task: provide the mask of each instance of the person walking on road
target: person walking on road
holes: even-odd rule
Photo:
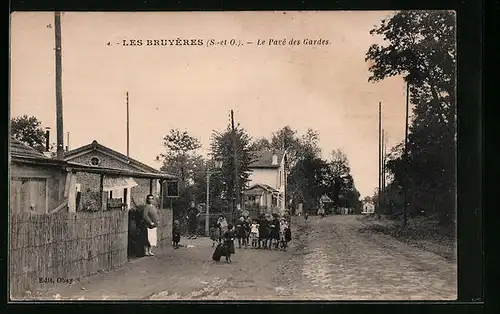
[[[235,254],[234,237],[235,237],[233,225],[232,224],[228,224],[227,229],[227,231],[223,234],[225,251],[226,261],[227,263],[231,263],[231,254]]]
[[[188,216],[189,232],[190,234],[189,239],[196,239],[197,237],[198,223],[198,216],[200,215],[198,211],[195,206],[194,202],[191,202]]]
[[[174,249],[175,249],[179,248],[179,244],[181,235],[180,224],[178,220],[175,220],[173,224],[172,235],[172,240]]]
[[[147,229],[146,231],[147,241],[145,241],[145,256],[154,256],[152,251],[152,247],[157,247],[157,227],[159,222],[159,218],[157,209],[155,205],[153,204],[154,200],[154,195],[148,195],[146,199],[146,204],[144,208],[143,213],[144,224]]]

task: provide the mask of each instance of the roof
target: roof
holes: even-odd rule
[[[124,162],[136,168],[145,172],[154,173],[161,173],[158,170],[145,164],[138,161],[119,152],[100,144],[95,140],[91,143],[80,147],[67,152],[64,155],[64,160],[68,161],[74,158],[92,151],[94,150],[98,150],[103,153],[111,156],[117,159],[120,159]]]
[[[278,190],[268,185],[259,183],[257,184],[255,184],[249,187],[244,191],[246,191],[255,190],[253,189],[259,188],[266,191],[271,192],[279,192]]]
[[[282,163],[285,156],[285,152],[283,151],[277,150],[271,151],[273,150],[264,150],[260,151],[254,151],[250,153],[255,156],[254,157],[253,161],[250,163],[249,168],[279,168]],[[272,159],[273,153],[277,155],[278,164],[274,165],[272,163]]]
[[[70,162],[66,162],[67,168],[69,170],[80,172],[93,173],[110,175],[121,176],[126,176],[136,178],[162,179],[165,180],[176,180],[177,178],[176,176],[164,173],[158,171],[153,173],[151,172],[133,171],[114,168],[106,168],[97,166],[93,166],[76,163]]]
[[[49,166],[57,166],[67,171],[83,172],[88,173],[93,173],[114,176],[120,176],[136,178],[171,180],[175,180],[178,178],[172,175],[159,172],[152,173],[140,171],[134,171],[112,168],[93,166],[71,162],[43,157],[19,156],[12,156],[11,161],[19,163]]]
[[[320,201],[324,203],[331,203],[333,202],[329,196],[325,194],[326,195],[321,196]]]
[[[44,154],[39,152],[20,141],[11,136],[10,139],[10,153],[12,157],[16,156],[17,157],[25,157],[38,158],[49,159]]]

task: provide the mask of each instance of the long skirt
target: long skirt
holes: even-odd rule
[[[235,248],[234,241],[232,240],[224,240],[224,245],[228,251],[229,254],[235,254]]]
[[[148,240],[150,245],[156,247],[157,245],[157,228],[148,229]]]

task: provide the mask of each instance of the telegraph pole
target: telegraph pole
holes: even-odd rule
[[[207,164],[206,183],[206,209],[205,228],[205,234],[207,237],[210,236],[210,231],[209,233],[210,228],[209,224],[209,220],[210,214],[209,216],[210,210],[209,211],[210,201],[210,171]]]
[[[378,149],[378,163],[379,161],[378,170],[378,214],[380,214],[381,210],[381,176],[382,170],[381,172],[382,160],[381,161],[382,154],[382,145],[381,138],[382,126],[382,122],[381,117],[382,119],[382,114],[381,102],[379,102],[379,120]]]
[[[383,207],[385,208],[385,199],[386,201],[385,194],[385,142],[384,144],[385,138],[385,132],[383,128],[382,127],[381,140],[381,188],[382,190],[381,197]]]
[[[56,80],[55,84],[56,90],[56,105],[57,145],[57,159],[62,160],[64,156],[64,143],[63,120],[63,109],[62,86],[62,56],[61,33],[61,23],[60,12],[56,11],[54,14],[55,42],[55,72]]]
[[[127,90],[126,92],[126,125],[127,147],[127,157],[129,157],[129,153],[130,145],[129,146],[130,141],[129,134],[130,136],[129,129],[129,94]]]
[[[233,208],[232,210],[234,215],[235,208],[236,210],[236,205],[239,204],[238,180],[238,163],[237,152],[236,137],[236,133],[234,121],[234,113],[232,109],[231,112],[231,121],[232,137],[233,151],[234,173],[233,200]]]
[[[407,201],[408,179],[408,126],[409,104],[409,82],[407,77],[406,84],[406,98],[405,121],[405,134],[404,157],[404,166],[405,172],[404,187],[403,185],[404,191],[404,197],[403,218],[403,224],[406,228],[408,216],[407,211]]]

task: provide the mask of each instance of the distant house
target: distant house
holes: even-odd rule
[[[285,211],[286,181],[285,164],[286,166],[286,154],[284,151],[272,150],[264,151],[253,152],[255,157],[253,161],[249,166],[251,172],[249,178],[248,188],[244,191],[245,207],[251,209],[257,209],[261,212],[274,212],[276,213]]]
[[[362,213],[365,214],[370,214],[374,213],[375,209],[375,205],[370,201],[363,201],[363,205]]]
[[[162,174],[158,170],[103,145],[94,140],[92,143],[72,150],[65,153],[64,160],[71,162],[98,167],[119,169],[129,171],[156,174]],[[160,198],[159,179],[140,179],[128,177],[122,177],[120,178],[105,178],[103,184],[109,202],[118,205],[122,204],[128,209],[136,205],[144,204],[147,195],[152,194],[156,197]],[[78,208],[85,205],[89,200],[84,197],[83,190],[88,195],[99,191],[100,181],[99,174],[91,173],[78,173],[76,178],[78,194],[82,196],[77,205]],[[176,178],[172,175],[172,179]]]

